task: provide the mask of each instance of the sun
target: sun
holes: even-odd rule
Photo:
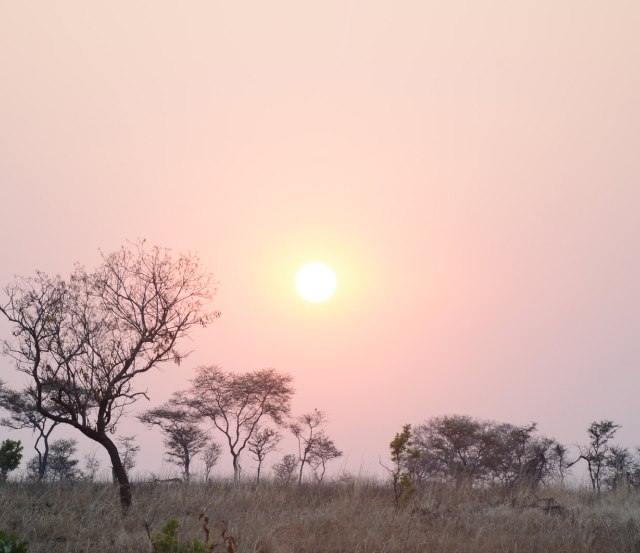
[[[332,297],[336,289],[337,282],[335,274],[331,268],[324,264],[319,262],[314,262],[305,265],[299,270],[296,276],[295,283],[296,289],[299,295],[305,300],[312,303],[320,303],[326,301]]]

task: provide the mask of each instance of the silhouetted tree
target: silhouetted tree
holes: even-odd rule
[[[74,457],[77,452],[77,440],[73,439],[58,439],[51,442],[50,447],[49,460],[46,471],[42,480],[51,481],[75,480],[82,475],[78,468],[79,460]],[[34,480],[39,479],[38,466],[38,458],[37,456],[30,459],[27,465],[27,477]]]
[[[604,467],[605,468],[607,456],[610,446],[610,442],[620,426],[608,420],[600,420],[602,421],[592,423],[586,431],[590,439],[590,443],[580,447],[580,454],[578,458],[586,461],[589,474],[593,490],[600,494]]]
[[[632,486],[636,462],[628,448],[615,446],[611,446],[608,451],[605,459],[605,463],[602,481],[611,489],[619,489]]]
[[[37,453],[37,480],[42,480],[46,471],[49,452],[49,437],[58,423],[49,419],[45,416],[38,412],[33,394],[33,389],[29,389],[19,392],[9,389],[0,382],[0,406],[9,412],[9,417],[0,420],[0,424],[16,430],[23,429],[29,429],[38,434],[34,446]]]
[[[232,459],[235,481],[239,480],[240,472],[239,457],[258,428],[260,423],[269,418],[276,426],[281,426],[290,410],[290,401],[293,394],[292,376],[280,374],[273,369],[267,369],[239,374],[228,372],[216,366],[205,366],[197,369],[196,377],[193,379],[189,403],[199,415],[208,420],[225,436]]]
[[[342,456],[342,452],[338,450],[333,441],[327,437],[324,433],[321,433],[314,442],[309,455],[308,462],[309,465],[312,469],[314,476],[319,483],[323,480],[326,470],[327,463],[332,460]]]
[[[92,452],[84,456],[85,461],[85,465],[83,473],[83,476],[86,480],[93,481],[95,480],[99,469],[100,469],[101,463],[97,457],[95,451],[90,451]]]
[[[299,463],[299,460],[295,454],[286,454],[279,463],[275,464],[272,469],[273,470],[275,479],[278,483],[285,484],[292,482]]]
[[[552,446],[552,454],[554,461],[554,465],[556,473],[556,477],[559,481],[561,485],[564,483],[564,479],[572,464],[568,459],[568,451],[567,447],[557,442]]]
[[[205,482],[208,482],[210,477],[210,473],[212,469],[217,463],[221,454],[222,450],[221,446],[215,442],[209,442],[202,454],[205,467]]]
[[[136,464],[137,456],[141,447],[135,444],[135,435],[131,436],[122,436],[117,439],[119,447],[120,458],[122,459],[122,464],[128,476]]]
[[[208,310],[207,305],[213,294],[211,277],[201,270],[197,257],[186,255],[173,257],[170,251],[157,248],[145,249],[144,242],[139,242],[132,247],[124,247],[114,253],[102,256],[102,264],[92,272],[78,265],[68,280],[40,272],[30,278],[20,278],[5,288],[6,300],[0,304],[0,311],[12,325],[12,340],[4,341],[5,351],[15,359],[17,369],[29,375],[36,410],[51,421],[70,425],[105,448],[120,486],[120,499],[124,509],[132,502],[128,477],[116,445],[111,437],[124,410],[146,393],[135,389],[136,377],[167,361],[181,362],[185,355],[177,346],[194,325],[205,325],[220,314]]]
[[[298,478],[298,484],[301,484],[305,465],[311,466],[315,476],[321,480],[324,475],[326,463],[330,460],[342,455],[333,442],[327,436],[322,426],[326,423],[326,413],[314,408],[314,411],[300,415],[290,426],[291,431],[298,441],[298,458],[300,462]]]
[[[257,482],[260,482],[261,468],[262,464],[267,454],[275,450],[282,438],[281,433],[274,429],[267,427],[265,428],[257,428],[248,441],[248,449],[258,463],[257,470]]]
[[[487,472],[487,461],[495,444],[496,436],[489,432],[490,423],[470,418],[472,417],[455,415],[434,418],[424,424],[414,427],[414,442],[419,451],[423,462],[429,466],[430,476],[456,480],[457,484],[485,477]]]
[[[58,439],[52,441],[49,462],[47,470],[50,476],[51,480],[71,480],[76,479],[79,475],[78,465],[79,461],[74,457],[77,452],[77,440],[73,439]]]
[[[454,481],[458,484],[480,482],[500,482],[512,490],[523,488],[535,488],[565,472],[570,464],[566,462],[566,448],[552,439],[537,435],[535,423],[523,426],[479,420],[466,416],[455,415],[434,418],[423,424],[415,427],[413,440],[415,454],[407,460],[406,468],[418,483],[428,478]]]
[[[172,396],[170,401],[157,408],[151,409],[142,414],[139,418],[146,425],[159,427],[165,435],[164,443],[166,450],[166,457],[168,461],[182,468],[185,481],[190,482],[190,468],[193,457],[206,447],[207,437],[205,433],[198,425],[197,420],[193,412],[184,401],[183,394],[175,392]]]

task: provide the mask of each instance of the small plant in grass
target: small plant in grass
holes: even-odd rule
[[[168,521],[161,530],[151,537],[151,541],[153,549],[153,553],[211,553],[215,550],[220,552],[220,546],[226,549],[227,553],[235,553],[235,539],[231,536],[226,535],[228,524],[226,521],[222,521],[217,525],[220,529],[220,535],[223,540],[219,543],[215,543],[210,540],[210,530],[208,525],[209,521],[208,517],[201,513],[199,519],[202,523],[202,527],[205,537],[204,541],[196,538],[186,541],[182,541],[178,538],[177,534],[180,523],[179,518],[173,518]]]
[[[0,530],[0,553],[26,553],[28,548],[28,541],[19,539],[15,534],[8,534]]]

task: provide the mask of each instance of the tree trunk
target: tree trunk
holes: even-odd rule
[[[190,478],[190,459],[188,453],[186,453],[184,461],[185,461],[184,468],[184,474],[185,482],[189,484]]]
[[[48,448],[45,447],[45,452],[40,452],[37,448],[36,450],[38,454],[38,482],[43,482],[46,472],[47,466]]]
[[[257,478],[256,482],[259,483],[260,481],[260,476],[262,460],[261,459],[258,463],[257,472]]]
[[[41,428],[40,431],[40,435],[36,441],[35,448],[38,454],[38,482],[42,482],[44,479],[46,474],[48,462],[49,448],[48,438],[55,425],[53,425],[46,434]],[[39,442],[41,438],[44,445],[44,450],[42,453],[39,448]]]
[[[100,442],[107,451],[111,462],[114,479],[118,482],[119,486],[120,502],[124,513],[130,507],[132,499],[129,479],[116,446],[107,435],[102,435],[100,438]]]
[[[300,486],[302,481],[303,471],[305,465],[307,454],[306,456],[306,451],[305,453],[302,459],[301,459],[299,475],[298,480],[298,485]]]
[[[238,482],[240,478],[240,469],[238,455],[234,455],[233,458],[234,479],[234,482]]]

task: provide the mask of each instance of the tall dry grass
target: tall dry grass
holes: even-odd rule
[[[606,553],[640,552],[640,493],[607,493],[598,497],[588,491],[550,488],[534,494],[509,494],[497,489],[459,489],[444,485],[433,485],[419,492],[403,507],[395,508],[389,485],[364,480],[355,480],[350,482],[297,486],[281,486],[266,482],[258,486],[247,483],[236,486],[229,482],[190,485],[138,483],[134,485],[134,502],[126,517],[121,514],[116,489],[107,484],[78,483],[39,485],[24,483],[8,483],[0,487],[0,527],[29,540],[31,553],[83,552],[100,553],[150,552],[151,548],[145,525],[154,534],[173,516],[181,519],[180,534],[186,539],[204,537],[199,514],[206,513],[213,537],[222,521],[228,521],[228,534],[235,536],[237,552],[275,553],[294,552],[318,553],[429,552],[455,553],[540,552],[570,553],[592,551]]]

